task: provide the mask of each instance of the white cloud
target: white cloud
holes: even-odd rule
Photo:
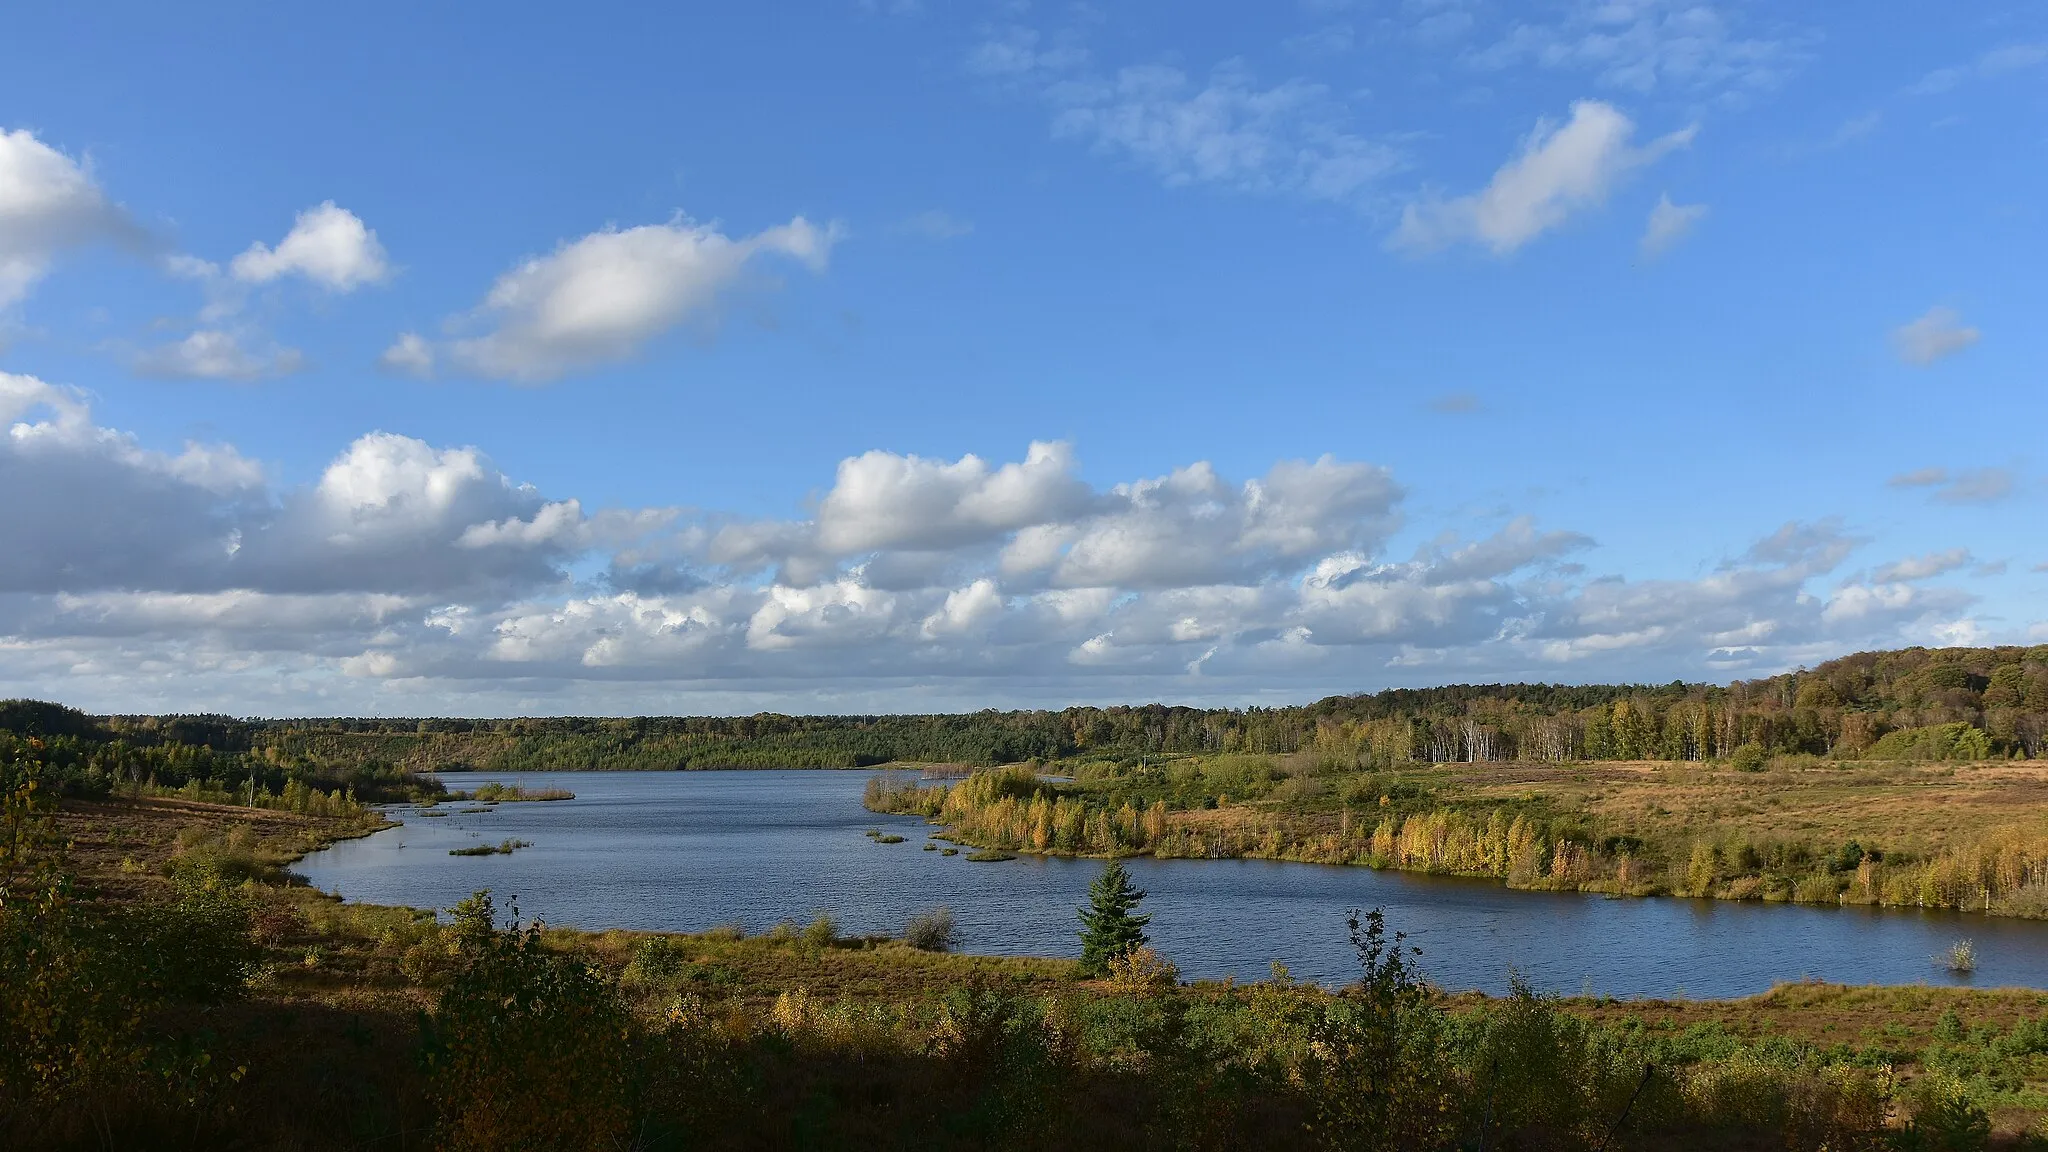
[[[1035,30],[1012,26],[985,39],[968,56],[968,70],[1041,99],[1051,108],[1053,135],[1085,142],[1101,153],[1129,160],[1172,186],[1209,185],[1242,192],[1365,205],[1379,181],[1405,165],[1404,153],[1394,144],[1353,131],[1346,102],[1326,86],[1300,77],[1264,85],[1240,59],[1225,60],[1198,81],[1181,68],[1160,64],[1131,65],[1106,73],[1092,67],[1088,52],[1071,43],[1048,47]]]
[[[1054,134],[1090,141],[1098,150],[1130,158],[1171,185],[1212,184],[1240,191],[1296,195],[1310,200],[1352,201],[1404,163],[1398,149],[1344,130],[1342,109],[1326,88],[1300,79],[1262,87],[1240,63],[1220,65],[1199,87],[1177,68],[1155,65],[1122,68],[1112,79],[1073,79],[1054,84],[1047,93],[1055,107]]]
[[[1904,558],[1879,567],[1873,574],[1873,579],[1881,583],[1908,582],[1930,579],[1970,565],[1974,560],[1966,548],[1956,548],[1944,551]]]
[[[375,593],[277,594],[234,588],[226,591],[185,593],[113,591],[56,595],[51,602],[53,613],[38,624],[39,630],[53,635],[119,637],[163,636],[189,639],[196,634],[233,633],[237,645],[260,646],[273,636],[283,645],[292,645],[309,633],[373,632],[422,608],[417,598]]]
[[[1933,499],[1942,503],[1962,505],[1994,503],[2012,494],[2017,481],[2010,469],[1995,467],[1952,470],[1940,467],[1928,467],[1899,474],[1889,478],[1888,485],[1895,488],[1931,488]]]
[[[262,469],[230,448],[190,445],[175,455],[142,449],[132,438],[94,425],[84,395],[30,377],[0,373],[0,419],[12,422],[0,444],[0,490],[35,496],[0,501],[0,530],[14,545],[0,552],[0,593],[86,591],[113,588],[179,589],[207,583],[232,557],[238,512],[264,500]]]
[[[200,379],[246,381],[291,374],[303,367],[303,358],[296,349],[273,347],[257,353],[244,348],[238,335],[224,330],[202,328],[181,340],[146,350],[135,358],[134,369],[143,375],[174,379]]]
[[[1935,306],[1914,320],[1903,325],[1893,331],[1892,338],[1896,352],[1907,363],[1923,367],[1964,350],[1977,343],[1982,335],[1977,328],[1963,324],[1959,312],[1944,306]]]
[[[819,547],[834,554],[853,554],[884,548],[925,548],[957,546],[1073,513],[1088,497],[1088,490],[1074,475],[1075,461],[1069,444],[1033,442],[1022,463],[1010,463],[993,470],[980,458],[969,454],[952,463],[874,451],[841,462],[835,484],[820,503],[817,522]]]
[[[136,239],[140,233],[122,210],[108,201],[83,164],[44,143],[27,129],[0,130],[0,309],[18,303],[47,272],[55,256],[66,248],[97,241]]]
[[[1663,194],[1651,211],[1639,246],[1646,256],[1653,257],[1660,255],[1687,236],[1708,211],[1705,204],[1677,205],[1671,201],[1668,194]]]
[[[477,314],[496,326],[486,334],[455,341],[450,350],[455,363],[478,375],[531,383],[552,380],[570,372],[629,358],[647,342],[693,315],[703,314],[756,257],[766,253],[794,259],[815,272],[822,272],[839,233],[800,218],[736,240],[712,227],[686,221],[596,232],[563,245],[550,255],[531,259],[497,279]]]
[[[312,487],[273,490],[260,467],[227,446],[188,445],[177,455],[145,450],[126,435],[95,425],[83,396],[30,377],[0,374],[0,419],[15,420],[0,444],[0,487],[39,494],[37,499],[4,502],[0,528],[20,544],[0,555],[0,596],[10,592],[89,594],[115,590],[178,593],[372,593],[485,596],[558,584],[562,562],[595,546],[622,546],[673,519],[667,510],[606,510],[587,515],[576,500],[552,501],[502,475],[474,448],[436,449],[410,437],[378,432],[360,438],[335,459]]]
[[[1937,69],[1906,89],[1906,94],[1914,96],[1931,96],[1948,92],[1971,80],[1988,79],[2015,72],[2028,70],[2048,62],[2048,42],[2023,42],[2000,46],[1986,51],[1969,64]]]
[[[1004,605],[998,586],[994,580],[984,577],[963,588],[949,592],[940,608],[926,617],[921,627],[922,634],[928,638],[974,634],[1002,616]]]
[[[345,713],[367,711],[387,685],[414,712],[953,708],[1088,699],[1304,697],[1425,677],[1627,679],[1767,671],[1857,648],[1979,629],[1969,593],[1922,582],[1972,562],[1962,550],[1904,559],[1818,589],[1862,543],[1833,522],[1789,523],[1699,579],[1636,581],[1582,573],[1588,538],[1516,517],[1489,533],[1429,537],[1407,560],[1387,556],[1404,495],[1382,467],[1328,458],[1278,463],[1253,480],[1231,481],[1205,462],[1107,488],[1085,484],[1067,444],[1035,444],[1015,462],[868,453],[845,460],[809,520],[749,521],[652,509],[598,509],[512,481],[476,447],[444,447],[381,431],[356,438],[310,485],[279,486],[234,449],[213,444],[160,453],[95,423],[82,395],[28,377],[0,376],[0,489],[39,495],[0,505],[0,532],[18,545],[0,554],[0,688],[108,706]]]
[[[1205,462],[1178,469],[1166,476],[1117,486],[1105,510],[1078,523],[1049,573],[1053,585],[1064,587],[1171,587],[1253,581],[1298,567],[1320,553],[1376,547],[1397,524],[1401,491],[1384,468],[1325,457],[1313,462],[1290,461],[1276,464],[1265,477],[1230,486]]]
[[[431,377],[435,364],[434,348],[425,338],[414,332],[404,332],[378,357],[377,366],[385,372],[422,379]]]
[[[1497,255],[1508,255],[1546,231],[1561,225],[1574,212],[1602,204],[1612,187],[1628,174],[1691,142],[1695,130],[1688,128],[1664,136],[1639,149],[1629,145],[1635,124],[1613,106],[1597,101],[1575,102],[1568,123],[1540,122],[1523,143],[1518,153],[1497,171],[1487,187],[1475,193],[1450,199],[1425,199],[1406,206],[1391,245],[1424,251],[1463,241],[1485,245]]]
[[[378,237],[359,218],[330,200],[299,213],[293,228],[274,250],[258,242],[234,259],[229,268],[236,279],[250,283],[266,283],[287,275],[297,274],[329,290],[342,293],[385,280],[392,271]]]

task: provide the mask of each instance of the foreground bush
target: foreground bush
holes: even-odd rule
[[[631,1118],[630,1059],[635,1036],[631,1021],[607,977],[577,957],[553,953],[543,945],[539,923],[519,924],[515,907],[512,922],[500,929],[491,895],[482,891],[456,908],[457,965],[422,1033],[432,1093],[442,1112],[439,1146],[449,1149],[607,1149],[623,1146]]]
[[[241,1079],[242,1069],[216,1061],[204,1034],[151,1027],[169,1005],[215,1005],[239,995],[261,959],[247,897],[211,876],[182,877],[169,897],[111,906],[76,895],[38,778],[25,773],[0,800],[0,1144],[77,1140],[85,1128],[101,1143],[112,1140],[117,1117],[166,1106],[196,1111],[213,1088]]]

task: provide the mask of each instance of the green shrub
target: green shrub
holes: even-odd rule
[[[438,1147],[453,1149],[576,1149],[623,1146],[633,1113],[630,1076],[634,1036],[629,1016],[601,971],[572,956],[553,954],[544,947],[539,923],[520,925],[515,906],[510,924],[499,928],[489,891],[481,891],[454,908],[458,952],[456,969],[423,1027],[424,1056],[439,1117]]]
[[[178,882],[173,901],[134,904],[112,914],[108,927],[124,956],[128,979],[136,989],[160,1001],[214,1003],[238,995],[261,964],[263,951],[252,930],[252,901],[243,891],[217,883]]]
[[[804,930],[803,939],[806,946],[814,951],[830,947],[837,941],[839,934],[839,924],[829,912],[820,912]]]
[[[1402,1150],[1440,1147],[1450,1142],[1456,1098],[1443,1015],[1430,1000],[1402,934],[1387,937],[1382,912],[1376,908],[1362,917],[1354,911],[1347,924],[1363,975],[1343,996],[1327,1000],[1311,1026],[1312,1084],[1316,1131],[1326,1146],[1349,1149]]]
[[[911,947],[926,952],[947,952],[956,944],[957,934],[953,915],[948,908],[942,906],[912,916],[906,925],[904,938]]]
[[[666,985],[675,982],[687,968],[690,962],[688,949],[683,943],[664,936],[655,936],[638,939],[622,976],[630,983]]]
[[[1738,771],[1749,772],[1763,771],[1769,760],[1768,752],[1759,744],[1751,742],[1740,745],[1734,750],[1729,759],[1730,766]]]
[[[1985,733],[1968,723],[1958,722],[1900,730],[1884,735],[1864,754],[1871,759],[1914,760],[1982,760],[1990,756],[1990,745]]]
[[[1923,1077],[1914,1084],[1910,1094],[1911,1118],[1900,1145],[1911,1152],[1980,1152],[1988,1146],[1990,1127],[1988,1114],[1973,1101],[1963,1084],[1952,1077],[1937,1073]]]

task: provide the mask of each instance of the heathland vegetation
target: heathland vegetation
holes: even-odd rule
[[[2023,1144],[2048,1107],[2048,994],[1792,985],[1740,1002],[1553,1000],[1518,984],[1509,997],[1446,996],[1422,978],[1427,965],[1374,913],[1353,918],[1359,979],[1335,991],[1291,981],[1180,985],[1167,962],[1133,941],[1093,980],[1075,962],[954,955],[948,916],[910,926],[920,943],[842,936],[829,917],[751,937],[730,930],[692,936],[549,931],[480,894],[441,918],[407,909],[346,905],[289,882],[278,865],[327,837],[360,831],[349,819],[157,798],[68,799],[59,808],[33,768],[12,768],[0,839],[0,1143],[8,1147],[407,1148],[1359,1148],[1363,1149],[1962,1148]],[[1101,902],[1128,929],[1137,901],[1112,879]]]
[[[990,850],[1072,855],[1287,859],[1495,878],[1517,888],[1953,909],[2032,917],[2048,915],[2048,763],[2004,761],[1968,765],[1863,763],[1784,757],[1751,772],[1715,763],[1409,765],[1368,771],[1301,756],[1161,757],[1139,766],[1097,762],[1063,766],[1066,776],[1050,777],[1027,765],[982,770],[950,783],[876,775],[865,800],[876,811],[921,815],[945,827],[948,838]]]
[[[1525,887],[1946,907],[2032,916],[2048,911],[2048,648],[1876,652],[1730,687],[1504,685],[1387,692],[1279,709],[1116,708],[925,717],[251,721],[214,717],[95,717],[35,701],[0,705],[0,1147],[523,1148],[703,1147],[1960,1148],[2028,1144],[2048,1105],[2048,993],[1788,985],[1750,1001],[1694,1002],[1447,996],[1425,981],[1426,964],[1373,914],[1350,924],[1361,978],[1342,990],[1271,981],[1186,984],[1144,941],[1140,893],[1108,872],[1084,920],[1089,963],[963,956],[950,912],[933,908],[894,939],[844,937],[830,917],[757,936],[579,933],[542,929],[480,895],[442,919],[427,911],[345,905],[291,882],[289,862],[320,844],[381,827],[373,802],[454,798],[426,771],[489,768],[839,767],[907,761],[954,766],[952,784],[877,780],[869,805],[929,816],[988,861],[1023,852],[1279,857],[1490,876]]]

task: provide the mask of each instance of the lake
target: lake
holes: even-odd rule
[[[752,932],[829,910],[848,934],[898,934],[910,915],[943,904],[955,913],[966,952],[1077,956],[1075,911],[1102,862],[1022,856],[1009,862],[975,863],[919,847],[933,829],[917,818],[871,814],[860,806],[866,771],[733,771],[729,772],[464,773],[446,778],[463,791],[493,781],[572,790],[575,800],[502,804],[477,815],[443,803],[440,818],[396,808],[402,826],[313,853],[294,869],[316,886],[354,901],[444,909],[481,887],[560,927],[698,931],[735,922]],[[1356,975],[1343,921],[1348,908],[1384,907],[1390,928],[1407,933],[1430,977],[1447,988],[1503,991],[1512,967],[1542,990],[1630,997],[1733,997],[1804,977],[1846,983],[1943,983],[2048,988],[2048,923],[1947,913],[1515,891],[1494,882],[1286,862],[1139,859],[1125,862],[1147,897],[1152,943],[1190,978],[1264,979],[1277,959],[1299,978],[1338,984]],[[1965,936],[1976,943],[1979,969],[1970,978],[1951,975],[1932,958]],[[447,849],[510,838],[533,842],[510,856],[452,857]],[[907,837],[902,844],[881,845],[863,835],[870,828]]]

